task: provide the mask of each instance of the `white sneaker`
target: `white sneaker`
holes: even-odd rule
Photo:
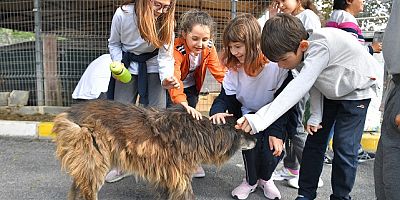
[[[299,188],[298,181],[299,183],[299,179],[297,178],[298,177],[294,178],[288,180],[288,185],[294,188],[298,189]],[[319,178],[318,184],[318,188],[322,187],[324,184],[321,178]]]
[[[285,167],[280,168],[282,169],[276,170],[274,171],[271,178],[273,180],[279,180],[277,181],[283,180],[287,180],[298,177],[299,170],[292,170]]]
[[[105,180],[108,183],[113,183],[121,180],[125,177],[129,176],[130,174],[122,172],[122,171],[117,169],[113,169],[106,175]]]

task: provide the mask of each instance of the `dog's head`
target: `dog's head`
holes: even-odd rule
[[[239,131],[241,136],[240,145],[241,145],[241,149],[244,150],[248,150],[252,149],[256,146],[256,142],[257,140],[254,136],[249,134],[250,133],[246,133],[242,131]]]
[[[240,144],[240,148],[243,150],[247,150],[252,149],[255,147],[257,139],[252,135],[241,130],[237,130],[235,127],[237,118],[233,117],[226,117],[225,120],[226,120],[226,124],[220,126],[224,126],[225,128],[223,129],[227,131],[234,132],[236,135],[236,137],[239,137]]]

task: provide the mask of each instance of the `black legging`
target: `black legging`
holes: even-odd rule
[[[268,139],[269,137],[266,131],[263,131],[256,134],[257,142],[255,148],[248,150],[242,151],[246,172],[246,178],[247,182],[251,185],[255,185],[259,179],[264,179],[262,180],[268,181],[271,177],[271,176],[279,162],[284,156],[283,150],[280,156],[276,157],[272,154],[273,150],[271,151],[269,147],[269,143]]]

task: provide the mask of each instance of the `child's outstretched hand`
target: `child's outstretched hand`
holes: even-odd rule
[[[202,119],[202,114],[194,108],[190,106],[189,106],[187,102],[181,102],[181,106],[182,105],[186,108],[187,112],[193,116],[193,118],[197,119],[198,120]]]
[[[306,127],[306,132],[307,130],[308,134],[312,135],[316,132],[319,131],[317,130],[322,128],[322,126],[320,125],[317,126],[311,125],[308,124]]]
[[[221,123],[225,124],[226,122],[225,117],[232,116],[233,116],[233,114],[225,113],[217,113],[213,115],[208,119],[212,120],[212,123],[215,124],[221,124]]]
[[[277,15],[277,12],[278,14],[280,10],[279,9],[279,1],[275,1],[277,0],[273,1],[270,5],[268,11],[269,9],[269,18],[271,18]]]
[[[248,133],[252,130],[252,129],[249,123],[245,117],[242,117],[237,120],[237,124],[235,126],[236,129],[240,129]]]
[[[273,150],[274,150],[273,155],[276,157],[280,156],[283,150],[283,140],[275,137],[273,136],[269,136],[269,144],[271,152]]]
[[[372,42],[371,46],[373,50],[373,53],[381,53],[382,49],[382,43],[380,42]]]
[[[180,88],[180,84],[176,77],[172,76],[173,77],[165,78],[162,82],[162,86],[166,89],[171,89],[173,88],[178,89]]]

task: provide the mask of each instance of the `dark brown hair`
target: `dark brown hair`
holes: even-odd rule
[[[296,53],[301,41],[307,39],[308,35],[302,23],[298,18],[286,13],[280,13],[275,16],[269,19],[265,24],[262,32],[261,41],[261,47],[262,51],[267,58],[272,61],[277,62],[283,55],[287,53],[292,52]]]
[[[193,26],[198,25],[207,26],[210,30],[211,37],[213,36],[214,28],[214,24],[215,24],[213,19],[207,12],[198,10],[196,9],[192,9],[188,11],[187,11],[180,16],[179,27],[179,31],[187,33],[192,31],[193,27]]]
[[[345,10],[349,5],[346,0],[334,0],[333,3],[333,9],[336,10]]]
[[[301,5],[304,9],[308,9],[312,10],[315,14],[319,15],[319,12],[313,1],[314,0],[299,0],[301,4]]]

